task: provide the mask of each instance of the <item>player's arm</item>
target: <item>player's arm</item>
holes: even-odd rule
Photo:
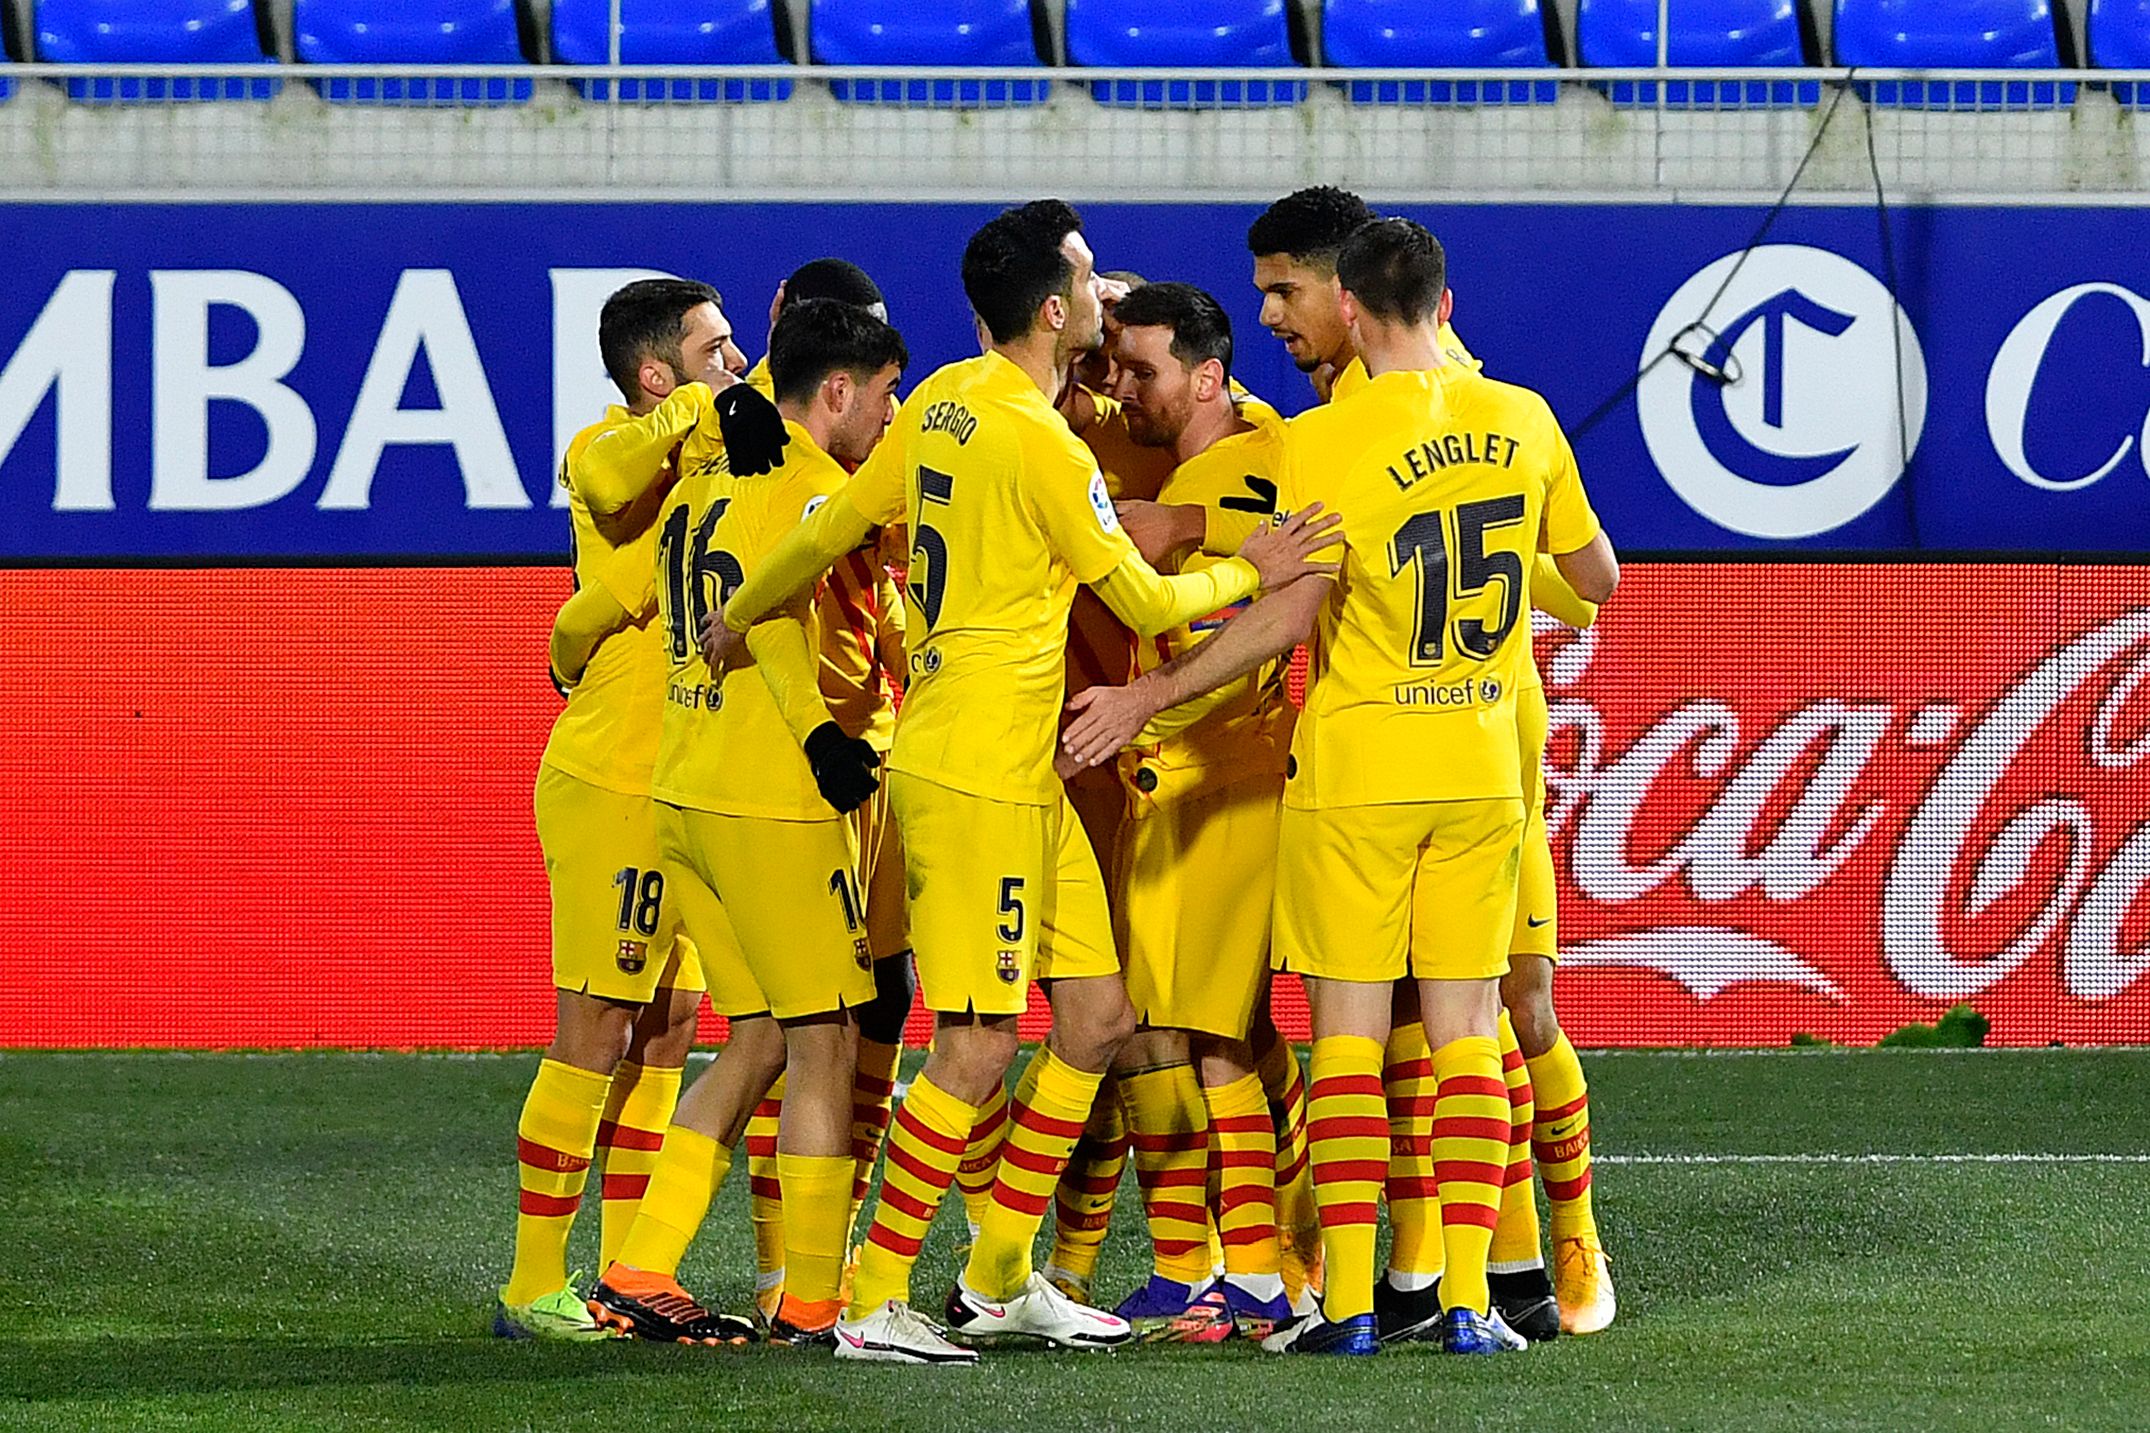
[[[800,744],[822,797],[837,813],[849,812],[872,796],[880,783],[874,773],[881,757],[865,740],[848,735],[832,717],[820,691],[818,667],[806,630],[807,604],[802,596],[786,604],[777,614],[755,624],[743,638],[788,727]]]
[[[1560,575],[1583,601],[1596,605],[1609,600],[1617,588],[1620,574],[1617,558],[1609,538],[1600,529],[1583,548],[1564,553],[1556,553],[1553,560]]]
[[[1159,711],[1147,721],[1131,743],[1140,746],[1159,745],[1185,732],[1219,709],[1228,705],[1237,698],[1241,690],[1236,683],[1228,680],[1212,690],[1200,694],[1189,700]]]
[[[1174,554],[1197,547],[1203,540],[1205,507],[1195,504],[1164,503],[1124,498],[1114,505],[1123,530],[1144,558],[1154,566],[1164,567]],[[1226,552],[1236,551],[1236,543]]]
[[[1090,585],[1122,621],[1143,636],[1153,636],[1260,591],[1277,591],[1309,575],[1329,575],[1337,572],[1339,563],[1313,561],[1313,553],[1338,545],[1340,516],[1326,513],[1318,502],[1295,513],[1277,526],[1263,526],[1240,545],[1236,556],[1198,571],[1166,577],[1159,574],[1137,553],[1128,553],[1117,567]]]
[[[714,412],[712,392],[707,385],[697,382],[680,385],[650,412],[597,435],[568,465],[569,482],[594,514],[604,515],[619,511],[636,501],[656,483],[674,446]]]
[[[1586,496],[1569,443],[1548,410],[1545,416],[1554,444],[1552,471],[1542,519],[1541,547],[1552,554],[1559,574],[1583,601],[1599,605],[1611,598],[1619,583],[1619,565],[1614,550]]]
[[[1531,599],[1533,607],[1578,630],[1594,625],[1598,612],[1598,605],[1584,600],[1561,573],[1557,563],[1548,553],[1535,556],[1531,578]]]
[[[593,584],[580,587],[557,612],[549,643],[551,668],[556,682],[564,689],[580,683],[590,661],[604,639],[630,625],[633,617],[603,586]]]
[[[1335,588],[1327,575],[1312,574],[1265,595],[1198,646],[1124,687],[1093,687],[1075,695],[1068,707],[1078,714],[1062,736],[1068,756],[1084,766],[1100,765],[1133,740],[1156,715],[1223,686],[1290,651],[1311,634],[1321,607]]]
[[[877,554],[867,554],[877,574],[877,598],[881,614],[875,631],[876,656],[883,671],[900,687],[907,676],[907,629],[908,611],[900,589],[880,565]]]

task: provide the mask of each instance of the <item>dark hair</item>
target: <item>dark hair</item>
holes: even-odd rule
[[[869,379],[893,363],[899,370],[908,364],[908,352],[897,330],[859,306],[831,299],[806,299],[785,305],[772,332],[768,360],[775,398],[793,402],[808,401],[831,372],[844,371]]]
[[[1353,232],[1376,217],[1362,199],[1351,192],[1329,185],[1301,189],[1273,203],[1250,227],[1246,236],[1249,249],[1255,257],[1280,254],[1322,269],[1332,269],[1344,242]]]
[[[1123,327],[1163,327],[1172,330],[1171,353],[1189,369],[1211,359],[1219,361],[1228,378],[1232,367],[1233,343],[1230,319],[1221,304],[1209,293],[1194,285],[1177,282],[1156,282],[1137,287],[1120,301],[1115,310],[1116,321]]]
[[[971,306],[996,343],[1020,338],[1032,329],[1039,306],[1051,295],[1071,296],[1074,270],[1060,247],[1068,234],[1082,229],[1081,216],[1064,201],[1047,199],[1008,209],[981,227],[967,243],[962,262],[962,282]]]
[[[1352,234],[1336,260],[1339,283],[1375,318],[1398,323],[1423,323],[1435,319],[1446,285],[1445,254],[1438,240],[1423,226],[1405,218],[1377,219]]]
[[[609,296],[600,313],[598,336],[600,354],[608,374],[630,403],[641,395],[638,370],[643,358],[653,356],[671,365],[682,382],[687,379],[680,349],[686,313],[706,303],[723,307],[719,292],[704,282],[671,278],[655,278],[632,281]]]
[[[855,264],[840,258],[826,257],[809,261],[792,272],[784,283],[784,305],[786,309],[798,301],[813,299],[835,300],[864,308],[881,305],[885,315],[886,303],[883,293],[868,274]]]

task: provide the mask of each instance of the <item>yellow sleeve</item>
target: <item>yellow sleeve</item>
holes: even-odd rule
[[[1162,744],[1192,727],[1214,711],[1238,699],[1245,689],[1240,682],[1229,682],[1156,714],[1135,738],[1137,746]]]
[[[1320,495],[1310,490],[1303,457],[1309,446],[1320,440],[1313,426],[1295,421],[1288,425],[1275,476],[1278,487],[1278,514],[1288,515],[1321,499]],[[1342,563],[1345,559],[1346,543],[1342,529],[1338,528],[1335,542],[1310,555],[1308,561]]]
[[[1560,572],[1551,554],[1541,553],[1536,555],[1531,576],[1531,605],[1573,628],[1584,629],[1593,625],[1599,610],[1597,605],[1581,598]]]
[[[1070,436],[1065,444],[1025,444],[1023,489],[1052,546],[1080,582],[1094,584],[1116,571],[1128,557],[1140,557],[1119,524],[1107,483],[1091,454]]]
[[[864,542],[873,524],[841,494],[827,501],[776,544],[748,578],[723,606],[723,623],[737,633],[745,633],[778,606],[809,587],[837,561]],[[858,481],[855,475],[843,491],[848,494]]]
[[[885,526],[904,521],[906,506],[907,445],[903,437],[909,428],[906,403],[899,411],[872,453],[851,477],[844,490],[849,502],[870,526]]]
[[[672,448],[706,418],[714,422],[711,389],[698,382],[681,385],[649,413],[598,434],[579,454],[569,459],[567,474],[570,483],[593,513],[605,516],[632,504],[655,483]]]
[[[1243,543],[1270,520],[1265,514],[1205,505],[1205,525],[1201,548],[1204,553],[1220,556],[1234,555]]]
[[[1543,516],[1544,550],[1557,556],[1578,551],[1592,542],[1600,532],[1601,525],[1585,494],[1569,442],[1548,413],[1547,420],[1555,446],[1550,485],[1546,497]]]
[[[568,687],[579,683],[602,640],[629,624],[630,615],[603,586],[592,585],[579,588],[557,612],[549,640],[550,661],[555,678]]]
[[[1251,562],[1232,557],[1198,571],[1167,577],[1156,572],[1130,545],[1120,565],[1088,584],[1123,623],[1145,637],[1165,632],[1252,595],[1259,589],[1259,575]]]
[[[900,685],[907,673],[907,607],[901,590],[874,556],[872,560],[877,574],[877,597],[880,615],[875,634],[877,656],[883,671],[893,676]]]
[[[820,691],[818,667],[804,623],[806,602],[795,599],[774,616],[753,626],[746,634],[746,644],[789,729],[800,743],[816,728],[833,719]]]

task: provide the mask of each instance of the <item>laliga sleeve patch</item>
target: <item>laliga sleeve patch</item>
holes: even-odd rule
[[[804,522],[812,517],[827,502],[827,494],[817,494],[809,499],[802,512],[800,522]]]
[[[1113,502],[1101,471],[1093,470],[1088,491],[1090,503],[1102,529],[1108,533],[1120,531],[1120,524]]]

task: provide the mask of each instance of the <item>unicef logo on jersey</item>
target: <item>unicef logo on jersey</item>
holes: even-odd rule
[[[1645,364],[1671,347],[1680,358],[1656,363],[1637,387],[1637,403],[1645,444],[1668,485],[1693,510],[1724,528],[1753,537],[1793,540],[1831,531],[1866,512],[1896,484],[1921,436],[1927,400],[1925,363],[1916,333],[1883,285],[1859,265],[1826,250],[1800,245],[1773,245],[1719,259],[1687,280],[1662,308],[1642,350]],[[1900,342],[1904,401],[1896,399]],[[1694,320],[1709,308],[1706,328]]]

